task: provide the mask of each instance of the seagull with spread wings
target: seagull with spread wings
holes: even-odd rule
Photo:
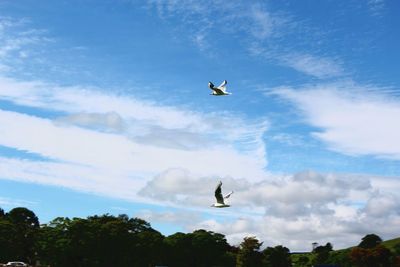
[[[222,194],[222,189],[221,191],[222,183],[221,181],[220,181],[216,188],[215,193],[216,203],[212,205],[211,206],[211,207],[222,208],[226,207],[230,207],[230,205],[225,204],[224,199],[228,199],[233,192],[233,191],[224,196]]]
[[[227,81],[225,80],[217,87],[216,88],[212,82],[209,82],[208,87],[212,90],[214,91],[210,94],[212,95],[217,96],[228,95],[232,94],[226,91],[226,87]]]

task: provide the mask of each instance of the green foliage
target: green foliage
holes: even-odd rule
[[[1,208],[0,215],[0,229],[1,233],[0,240],[0,259],[7,261],[13,259],[19,259],[31,263],[32,263],[36,260],[35,246],[37,235],[39,231],[39,222],[37,217],[33,212],[26,208],[21,207],[17,207],[6,213]]]
[[[1,219],[0,217],[0,262],[6,262],[15,257],[16,257],[17,245],[14,241],[14,238],[17,234],[17,229],[14,224],[7,220]]]
[[[314,255],[315,253],[314,264],[322,264],[327,263],[328,259],[329,259],[330,253],[333,249],[333,246],[329,242],[324,246],[317,246],[313,251]]]
[[[236,266],[239,267],[255,267],[262,266],[262,255],[260,251],[259,250],[262,244],[262,241],[260,244],[259,240],[254,237],[245,237],[243,241],[240,245],[240,249],[237,255]]]
[[[181,233],[177,233],[167,237],[165,239],[166,248],[168,252],[168,256],[167,265],[180,267],[189,266],[207,267],[216,266],[235,266],[232,264],[234,256],[232,254],[231,248],[227,242],[224,235],[200,229],[188,234]]]
[[[124,266],[146,267],[160,265],[175,267],[286,267],[292,266],[307,267],[319,264],[335,264],[342,267],[400,267],[400,238],[382,242],[379,236],[371,234],[364,237],[358,247],[335,251],[329,242],[324,246],[316,246],[312,253],[291,254],[288,248],[282,246],[268,247],[260,252],[262,244],[256,237],[246,237],[239,247],[229,246],[224,235],[201,229],[190,233],[178,233],[165,237],[160,233],[152,228],[148,222],[139,218],[130,218],[126,215],[112,216],[107,214],[99,216],[92,216],[85,218],[69,218],[59,217],[46,224],[40,226],[37,216],[27,208],[16,208],[6,213],[0,207],[0,262],[21,260],[33,263],[38,259],[42,265],[62,267],[95,267]]]
[[[342,249],[344,250],[333,251],[329,253],[329,257],[327,261],[325,262],[328,264],[334,264],[343,267],[350,267],[354,266],[350,263],[349,256],[351,249]]]
[[[91,216],[86,219],[74,218],[71,220],[67,218],[56,218],[47,225],[43,225],[40,232],[39,253],[42,263],[60,267],[75,266],[144,266],[157,264],[161,261],[160,257],[164,238],[160,233],[151,228],[150,224],[141,219],[135,218],[130,218],[124,214],[117,217],[105,214],[101,216]]]
[[[396,239],[387,240],[381,243],[381,244],[390,249],[395,253],[397,253],[397,255],[400,255],[400,238],[394,238]],[[395,248],[399,248],[398,250]],[[397,251],[399,252],[396,252]]]
[[[290,251],[288,248],[281,246],[277,246],[273,247],[268,247],[263,251],[265,266],[272,267],[288,267],[292,266],[291,258],[290,255]]]

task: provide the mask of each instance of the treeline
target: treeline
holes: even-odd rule
[[[397,266],[395,254],[386,248],[382,248],[377,240],[373,246],[361,247],[356,250],[336,255],[331,244],[316,247],[312,253],[301,255],[291,255],[289,249],[283,246],[268,247],[261,250],[262,243],[254,237],[245,237],[243,241],[238,247],[230,245],[222,234],[204,230],[197,230],[191,233],[178,233],[168,236],[164,236],[159,232],[153,229],[149,223],[139,218],[130,218],[126,215],[113,216],[107,215],[71,219],[62,217],[57,218],[47,224],[40,225],[37,217],[31,210],[22,207],[13,209],[6,213],[0,208],[0,262],[17,261],[25,261],[32,265],[63,267],[112,267],[116,266],[143,267],[158,266],[185,267],[288,267],[293,265],[300,266],[310,266],[322,263],[339,263],[343,266]],[[369,261],[374,261],[376,265],[370,265]],[[377,259],[383,263],[376,263]]]

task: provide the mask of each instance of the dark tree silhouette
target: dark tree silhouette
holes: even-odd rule
[[[5,219],[12,223],[15,227],[16,231],[15,235],[11,239],[14,245],[14,258],[25,261],[29,263],[34,263],[36,259],[36,253],[35,248],[36,238],[39,231],[39,221],[37,217],[34,212],[26,208],[22,207],[17,207],[5,214]]]
[[[362,238],[362,240],[358,246],[358,247],[366,249],[373,248],[378,245],[382,242],[382,240],[378,235],[372,234],[368,234]]]
[[[316,255],[314,260],[314,264],[320,264],[327,263],[328,258],[329,260],[329,255],[333,248],[332,244],[328,242],[325,246],[317,246],[313,251]]]
[[[240,247],[239,251],[237,255],[236,266],[239,267],[257,267],[262,266],[262,255],[260,251],[259,250],[262,244],[262,242],[260,243],[258,239],[255,238],[257,237],[245,237],[243,241],[240,245]]]
[[[390,250],[381,245],[378,245],[372,248],[367,248],[356,247],[351,250],[349,257],[353,264],[358,267],[390,267],[391,255],[392,257]]]
[[[290,254],[290,250],[288,248],[281,246],[277,246],[273,247],[267,247],[263,252],[265,264],[265,266],[272,267],[288,267],[292,266]]]
[[[17,256],[17,244],[14,239],[17,234],[17,229],[14,224],[9,221],[2,218],[0,218],[0,262],[6,262],[16,258]]]

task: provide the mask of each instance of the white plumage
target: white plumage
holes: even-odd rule
[[[211,90],[213,90],[212,94],[210,95],[219,96],[225,95],[229,95],[232,94],[226,91],[226,87],[227,81],[225,80],[217,87],[216,88],[212,82],[208,82],[210,83],[208,85]]]
[[[221,188],[222,186],[222,182],[220,181],[215,190],[215,193],[216,203],[215,203],[210,207],[222,208],[227,207],[231,207],[229,206],[231,205],[225,204],[224,199],[226,199],[230,197],[233,192],[233,191],[230,192],[224,196],[223,197]]]

